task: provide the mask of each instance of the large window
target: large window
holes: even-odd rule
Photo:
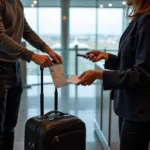
[[[69,8],[69,36],[70,40],[69,41],[69,48],[74,48],[77,44],[81,53],[85,53],[87,51],[81,51],[81,49],[89,50],[90,49],[95,49],[97,48],[101,50],[105,50],[115,54],[118,52],[118,48],[120,37],[123,31],[123,8],[105,8],[101,9],[93,8]],[[59,48],[61,49],[61,7],[47,7],[29,8],[25,7],[25,16],[29,24],[36,33],[50,46],[54,49]],[[66,75],[75,74],[75,52],[66,50],[65,54],[62,50],[56,52],[62,56],[69,56],[64,58],[64,62],[67,64],[65,68],[67,68]],[[27,83],[31,84],[34,83],[38,83],[39,81],[39,66],[31,62],[30,64],[27,64],[27,75],[28,73]],[[94,69],[94,64],[86,60],[80,58],[78,59],[79,63],[78,72],[79,73],[89,69]],[[27,48],[38,53],[42,52],[38,51],[29,44],[27,42]],[[45,76],[46,80],[44,81],[49,82],[50,78],[49,77],[49,70],[45,68],[46,74],[47,72],[48,77]],[[67,57],[67,62],[66,60]]]
[[[37,22],[38,17],[37,19],[37,8],[24,8],[24,11],[26,19],[31,28],[37,33],[38,29]],[[38,83],[38,79],[39,81],[37,74],[38,70],[38,66],[35,63],[31,62],[29,63],[27,63],[27,84],[28,84]],[[37,53],[37,50],[33,47],[27,42],[26,41],[26,46],[28,49],[33,51]]]
[[[24,13],[25,11],[25,16],[28,22],[31,27],[40,37],[47,44],[53,48],[60,48],[61,38],[60,40],[61,26],[61,9],[59,8],[26,8],[25,6]],[[30,64],[27,63],[27,72],[28,76],[27,77],[27,84],[31,84],[38,83],[39,81],[39,76],[37,76],[39,73],[39,66],[32,62],[28,63]],[[38,50],[38,51],[28,43],[26,45],[28,49],[33,51],[37,53],[43,53]],[[51,78],[46,76],[45,77],[45,82],[47,82],[51,81]],[[48,75],[50,74],[48,69],[45,69],[45,71]]]
[[[70,48],[72,48],[76,45],[80,46],[78,47],[81,48],[90,49],[95,48],[96,26],[96,9],[94,8],[70,8],[70,44]]]
[[[61,35],[61,9],[59,8],[39,8],[39,34],[42,39],[50,46],[53,48],[61,48],[60,44],[61,42],[61,37],[60,39]]]
[[[75,47],[73,46],[78,45],[80,49],[81,48],[93,49],[96,48],[96,40],[98,40],[98,46],[97,44],[98,49],[105,50],[118,50],[118,46],[120,37],[123,31],[123,9],[119,8],[110,8],[98,9],[98,20],[96,20],[96,13],[97,13],[95,8],[71,8],[70,11],[70,48]],[[98,39],[96,39],[96,25],[97,23],[98,33]]]
[[[61,31],[61,9],[59,8],[25,8],[25,16],[27,20],[34,31],[50,46],[54,48],[61,48],[60,45],[61,41],[60,37]],[[28,43],[27,47],[31,49],[30,45]]]
[[[106,8],[104,9],[99,9],[98,12],[98,49],[107,50],[107,51],[111,50],[116,50],[116,52],[117,54],[118,48],[120,37],[123,31],[123,9],[110,8]]]
[[[31,28],[37,33],[38,30],[37,25],[37,8],[26,8],[24,9],[25,17],[26,19]],[[28,43],[26,45],[28,49],[32,50],[33,51],[36,49],[34,48]]]

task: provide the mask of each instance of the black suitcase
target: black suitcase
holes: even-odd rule
[[[31,118],[26,122],[25,129],[25,142],[24,147],[25,145],[25,150],[85,150],[86,148],[86,129],[85,124],[82,120],[75,116],[65,113],[58,111],[57,112],[58,97],[58,93],[56,88],[55,91],[55,106],[54,111],[51,111],[44,115],[43,116],[44,104],[43,83],[43,68],[41,68],[41,99],[41,114],[42,115]]]

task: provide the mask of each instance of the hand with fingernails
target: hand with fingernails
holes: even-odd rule
[[[81,85],[85,86],[90,85],[97,79],[102,79],[103,77],[103,71],[101,70],[90,70],[83,72],[79,77],[79,79],[82,79],[75,85]]]
[[[43,68],[48,67],[52,64],[52,59],[51,61],[50,57],[57,62],[63,63],[61,62],[63,62],[61,56],[60,56],[56,53],[48,46],[45,48],[45,52],[49,55],[41,55],[33,53],[32,57],[32,61],[37,64],[43,67]]]
[[[97,62],[103,59],[107,60],[108,58],[108,53],[97,50],[93,50],[91,51],[87,53],[86,52],[87,56],[84,58],[91,60],[93,62]]]
[[[91,85],[96,79],[100,79],[100,81],[103,77],[103,71],[101,70],[90,70],[83,72],[79,77],[79,79],[82,79],[75,85],[84,85],[82,86]],[[103,59],[107,60],[108,58],[108,53],[97,50],[93,50],[91,51],[87,53],[86,52],[87,56],[84,58],[88,59],[93,62],[97,62]]]

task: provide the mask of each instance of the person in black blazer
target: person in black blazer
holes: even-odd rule
[[[150,0],[128,0],[127,3],[129,5],[133,5],[133,13],[128,15],[132,20],[123,34],[120,40],[119,47],[119,51],[118,56],[110,54],[96,50],[88,52],[90,61],[96,62],[102,59],[105,59],[105,68],[110,70],[89,70],[80,75],[80,82],[77,83],[77,85],[90,85],[97,79],[103,80],[103,86],[104,90],[109,90],[113,89],[112,94],[114,101],[114,110],[117,115],[121,118],[123,118],[123,123],[121,128],[120,143],[120,150],[147,150],[148,148],[150,136]]]

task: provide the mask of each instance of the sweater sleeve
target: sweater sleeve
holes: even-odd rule
[[[8,54],[9,55],[10,55],[15,58],[20,58],[26,61],[30,62],[32,57],[33,52],[30,51],[19,44],[12,39],[6,34],[3,22],[3,9],[4,9],[2,1],[0,1],[0,51],[4,51],[3,52]]]

